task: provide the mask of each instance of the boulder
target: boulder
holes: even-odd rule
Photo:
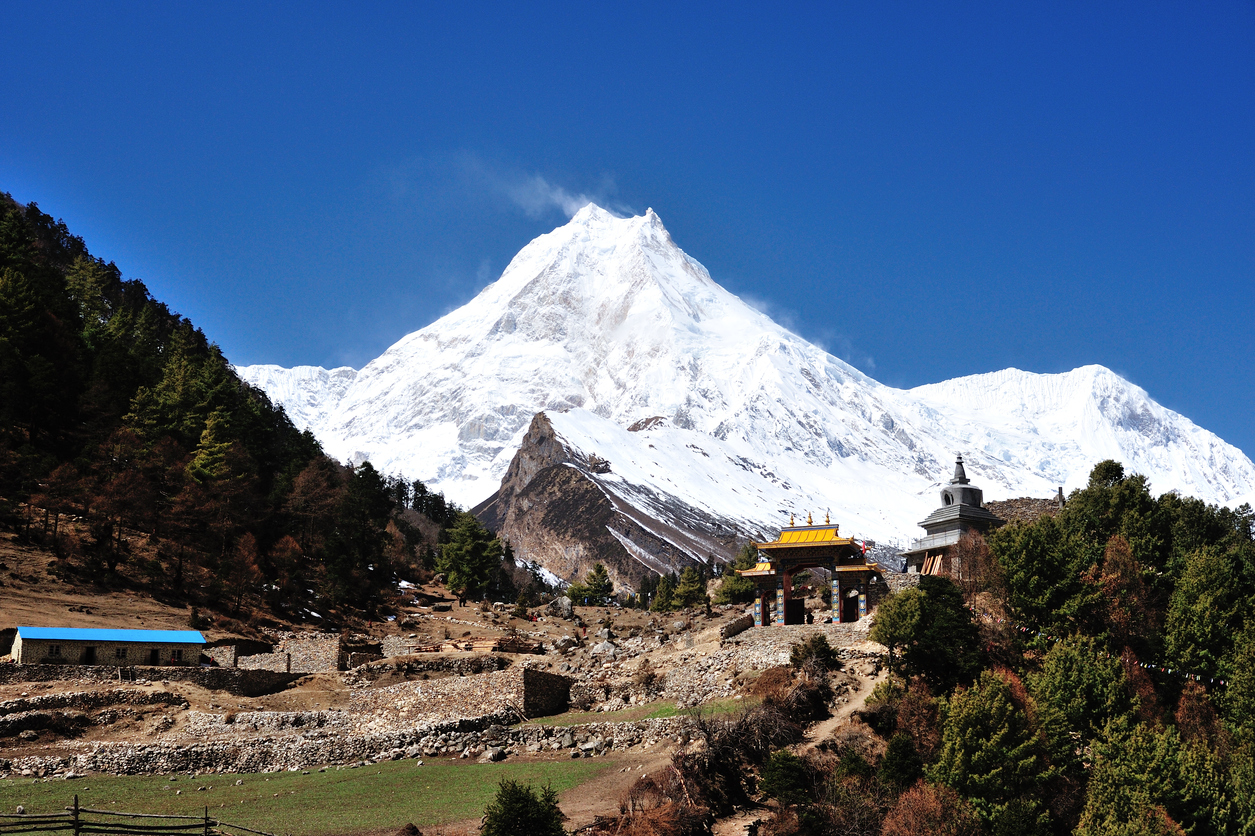
[[[572,600],[568,597],[564,596],[553,600],[548,606],[548,612],[561,618],[568,619],[572,618],[574,614],[574,608]]]
[[[492,746],[487,748],[477,761],[481,763],[496,762],[503,761],[506,757],[506,753],[504,749],[500,747]]]

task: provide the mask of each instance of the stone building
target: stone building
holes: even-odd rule
[[[10,655],[17,664],[58,664],[140,666],[198,665],[205,639],[200,632],[192,630],[152,630],[40,627],[18,626]]]
[[[1003,519],[999,518],[984,507],[983,490],[972,485],[965,472],[961,454],[957,459],[953,478],[941,491],[942,506],[918,524],[927,531],[926,536],[913,541],[910,548],[902,553],[906,560],[905,572],[921,574],[960,574],[960,567],[950,566],[949,553],[966,532],[984,533],[1005,523]]]

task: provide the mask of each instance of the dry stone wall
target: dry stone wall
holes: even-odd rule
[[[202,652],[215,662],[219,667],[232,668],[236,667],[238,656],[238,647],[234,645],[223,645],[225,646],[207,647]]]
[[[896,593],[905,589],[914,587],[918,587],[921,575],[917,574],[913,574],[890,572],[883,573],[884,584],[888,592]],[[884,595],[880,597],[883,599]]]
[[[483,717],[435,724],[380,734],[346,735],[307,730],[300,734],[250,736],[231,741],[202,741],[188,745],[166,742],[147,744],[98,743],[75,755],[0,759],[0,771],[22,776],[42,776],[72,773],[148,774],[184,772],[254,773],[293,770],[339,764],[357,765],[387,760],[448,756],[474,757],[494,747],[508,754],[568,750],[575,756],[590,757],[617,750],[667,741],[686,743],[695,732],[691,718],[678,717],[564,727],[525,726],[510,728],[513,716],[491,715]]]
[[[336,634],[303,634],[281,633],[276,635],[277,641],[273,652],[238,656],[234,665],[242,669],[274,671],[296,673],[311,673],[340,670],[342,661],[340,636]]]
[[[149,680],[166,682],[175,681],[192,683],[206,688],[249,697],[273,693],[299,678],[303,674],[288,674],[257,670],[246,670],[204,667],[146,667],[124,668],[104,666],[23,665],[9,663],[0,665],[0,684],[27,682],[68,681],[83,683],[118,683],[125,676],[127,681]]]
[[[344,681],[351,686],[362,686],[390,673],[416,674],[446,672],[464,676],[503,670],[510,666],[510,661],[507,657],[493,655],[453,656],[434,655],[423,657],[414,657],[403,660],[372,662],[353,668],[343,674]]]

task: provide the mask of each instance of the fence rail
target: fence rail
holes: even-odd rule
[[[254,836],[276,836],[269,833],[210,818],[208,806],[202,816],[189,816],[129,813],[80,807],[77,794],[71,806],[61,813],[33,814],[0,814],[0,836],[19,836],[23,834],[46,833],[96,834],[103,836],[191,836],[196,833],[205,836],[237,836],[242,833]],[[112,817],[112,821],[101,817]]]

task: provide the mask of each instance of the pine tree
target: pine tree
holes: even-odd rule
[[[1027,697],[1009,673],[998,674],[985,670],[971,689],[959,690],[943,708],[943,726],[941,748],[937,762],[927,770],[929,779],[949,786],[971,801],[983,820],[990,825],[1011,818],[1023,821],[1025,809],[1031,811],[1032,826],[1023,833],[1045,833],[1049,819],[1037,795],[1054,773],[1046,758],[1046,748],[1039,732],[1030,721],[1031,704],[1024,704]]]
[[[719,604],[729,604],[748,603],[756,597],[757,587],[752,580],[739,574],[734,570],[743,569],[752,569],[757,561],[758,549],[753,543],[747,543],[738,552],[731,567],[725,573],[715,597],[715,602]]]
[[[1095,762],[1088,785],[1085,804],[1076,832],[1082,836],[1107,836],[1111,834],[1171,833],[1184,831],[1192,836],[1229,833],[1235,817],[1233,800],[1229,797],[1221,764],[1205,746],[1184,744],[1175,727],[1169,726],[1157,730],[1145,724],[1131,727],[1114,723],[1103,736],[1105,740],[1095,746]]]
[[[584,583],[584,594],[589,601],[596,604],[604,604],[613,597],[613,585],[603,564],[598,562],[589,570]]]
[[[958,682],[968,681],[981,669],[979,635],[969,610],[965,607],[960,589],[950,578],[942,576],[923,576],[918,588],[907,589],[888,597],[878,607],[870,637],[892,650],[902,648],[898,668],[905,676],[922,676],[935,691],[947,692]]]
[[[874,614],[869,638],[887,648],[889,652],[888,662],[891,671],[900,666],[895,662],[895,655],[901,660],[901,653],[914,639],[919,627],[922,604],[924,593],[917,588],[907,588],[890,595],[881,601]]]
[[[1054,762],[1070,771],[1078,778],[1084,775],[1079,751],[1097,739],[1106,725],[1113,720],[1131,720],[1135,709],[1119,659],[1110,657],[1094,639],[1075,636],[1056,643],[1043,659],[1040,672],[1029,675],[1027,685],[1039,708],[1042,726],[1050,745]]]
[[[706,599],[705,584],[696,567],[688,566],[682,571],[672,596],[673,605],[679,608],[689,608],[701,603]]]
[[[1232,561],[1217,546],[1206,546],[1195,551],[1186,559],[1185,570],[1172,593],[1166,621],[1166,650],[1173,667],[1212,677],[1219,675],[1222,660],[1231,647],[1233,635],[1240,629],[1242,603]]]
[[[675,582],[672,575],[662,575],[659,580],[650,609],[655,612],[670,612],[673,608],[673,594],[675,587]]]
[[[436,568],[446,575],[446,585],[463,599],[478,597],[487,586],[500,564],[503,548],[500,540],[493,537],[472,514],[459,512],[449,535],[449,542],[442,545]]]

